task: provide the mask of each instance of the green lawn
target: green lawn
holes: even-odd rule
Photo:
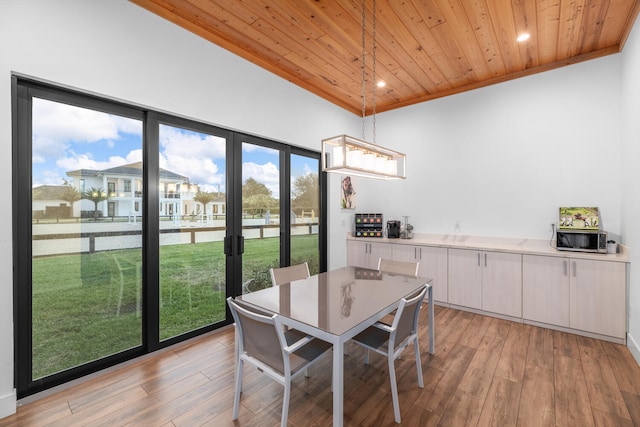
[[[32,263],[33,355],[33,380],[112,354],[141,345],[141,328],[142,318],[138,309],[139,304],[142,272],[142,256],[140,248],[76,255],[53,256],[34,259]],[[160,313],[160,339],[163,340],[223,320],[225,315],[225,258],[221,241],[184,245],[161,246],[160,251],[160,282],[161,290]],[[245,247],[243,281],[251,280],[251,291],[270,285],[268,268],[279,265],[279,240],[274,238],[246,240]],[[292,263],[308,261],[312,274],[318,271],[317,235],[292,237]]]

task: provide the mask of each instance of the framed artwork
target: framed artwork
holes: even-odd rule
[[[341,180],[341,207],[344,209],[356,209],[356,193],[350,176],[343,176]]]
[[[598,207],[559,207],[559,229],[564,230],[577,230],[598,231],[600,224],[599,211]]]

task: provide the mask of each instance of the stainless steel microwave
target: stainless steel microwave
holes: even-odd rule
[[[556,246],[557,250],[586,252],[603,253],[607,253],[607,232],[602,232],[558,231],[556,235]]]

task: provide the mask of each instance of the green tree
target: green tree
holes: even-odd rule
[[[197,202],[202,203],[205,212],[206,214],[206,208],[207,204],[217,199],[218,198],[217,193],[212,192],[208,192],[198,191],[198,193],[193,198],[195,202]]]
[[[243,198],[246,198],[257,195],[266,195],[271,197],[272,193],[265,184],[259,183],[253,178],[248,178],[242,186]]]
[[[243,210],[249,210],[255,214],[256,212],[261,216],[267,209],[276,208],[279,206],[278,200],[272,197],[272,193],[266,185],[258,182],[253,178],[248,178],[242,186],[242,204]]]
[[[109,196],[105,190],[101,188],[99,189],[93,187],[85,191],[82,195],[82,199],[86,199],[92,201],[94,204],[94,221],[97,221],[98,215],[98,204],[103,201],[108,200]]]
[[[292,208],[300,210],[314,210],[317,214],[319,211],[319,191],[318,174],[305,174],[297,177],[294,182],[292,194]]]
[[[269,195],[263,194],[257,194],[247,197],[243,197],[243,210],[250,210],[255,213],[257,212],[260,216],[267,210],[272,208],[276,208],[280,205],[278,201]]]
[[[69,203],[71,207],[71,211],[73,212],[73,206],[75,202],[81,200],[82,196],[80,192],[75,188],[65,182],[65,187],[60,196],[60,200],[61,199]]]

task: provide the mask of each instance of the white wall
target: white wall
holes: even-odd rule
[[[628,345],[637,360],[640,364],[640,223],[637,216],[640,211],[640,168],[638,164],[640,157],[640,78],[640,27],[637,22],[623,50],[622,84],[624,89],[622,96],[623,123],[622,130],[622,191],[624,196],[622,202],[622,233],[625,243],[632,247],[631,255],[629,289],[628,300],[629,304]]]
[[[381,114],[377,118],[378,143],[407,153],[407,182],[374,183],[363,179],[357,180],[358,212],[383,212],[386,219],[401,219],[408,214],[417,233],[453,233],[546,239],[551,236],[550,223],[557,221],[559,206],[595,206],[600,207],[603,227],[614,234],[621,234],[621,161],[620,54],[607,57]],[[403,191],[408,185],[410,193]],[[460,227],[455,231],[456,220]]]
[[[0,185],[8,192],[12,187],[10,76],[14,72],[118,99],[300,146],[319,150],[321,138],[343,133],[355,133],[361,126],[357,117],[307,92],[124,0],[56,0],[3,0],[0,20],[0,143]],[[0,213],[0,348],[0,418],[14,412],[16,403],[13,380],[12,221],[10,203]]]

